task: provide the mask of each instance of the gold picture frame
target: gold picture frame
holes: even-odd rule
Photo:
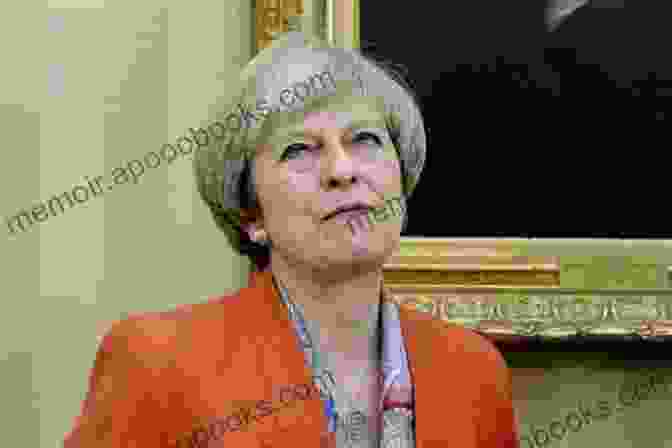
[[[275,38],[282,33],[294,30],[302,30],[320,37],[336,46],[347,48],[359,48],[359,0],[256,0],[254,7],[255,27],[255,53],[264,48]]]
[[[402,237],[399,250],[384,265],[385,285],[394,299],[401,305],[429,313],[438,319],[467,327],[499,341],[593,339],[640,340],[658,340],[672,338],[672,290],[669,286],[662,288],[563,288],[560,281],[563,266],[559,254],[571,258],[570,252],[601,253],[608,252],[615,257],[620,252],[640,256],[647,262],[669,263],[669,241],[656,244],[658,253],[645,243],[637,244],[627,241],[596,242],[576,240],[555,241],[551,240],[420,238]],[[665,265],[665,273],[672,271]]]

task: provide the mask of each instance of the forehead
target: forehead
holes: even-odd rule
[[[339,89],[335,94],[317,98],[305,105],[301,110],[276,113],[269,117],[268,130],[265,134],[269,136],[308,129],[328,127],[347,128],[354,122],[365,122],[378,126],[385,126],[384,106],[380,98],[362,95],[352,90],[344,91]]]

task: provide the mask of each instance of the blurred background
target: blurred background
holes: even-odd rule
[[[428,152],[425,172],[409,205],[408,236],[490,237],[672,238],[672,229],[668,224],[669,201],[667,150],[672,112],[672,63],[668,57],[672,33],[669,1],[576,0],[495,2],[486,0],[406,3],[372,0],[361,3],[361,45],[406,68],[422,102],[428,134]]]
[[[137,184],[121,185],[15,235],[9,235],[4,219],[86,182],[85,176],[108,175],[113,169],[188,134],[188,128],[204,124],[218,103],[228,101],[229,86],[253,54],[252,5],[244,0],[182,2],[170,0],[153,1],[53,0],[15,3],[0,12],[0,49],[3,56],[0,73],[0,120],[3,124],[3,153],[8,157],[0,166],[0,212],[4,221],[0,242],[0,373],[1,447],[58,448],[80,411],[100,336],[117,320],[132,312],[166,309],[182,303],[193,303],[237,289],[246,283],[249,262],[233,254],[224,236],[216,228],[195,189],[190,156],[147,171]]]

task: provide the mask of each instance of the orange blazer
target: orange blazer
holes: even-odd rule
[[[322,402],[316,390],[286,310],[273,285],[271,272],[252,273],[249,285],[235,294],[165,312],[151,313],[129,318],[114,325],[101,342],[90,377],[89,390],[74,428],[65,438],[64,448],[270,448],[330,446],[334,436],[325,434],[327,423]],[[512,448],[518,446],[512,398],[510,373],[502,356],[493,344],[482,336],[462,327],[445,323],[419,311],[401,307],[400,318],[415,394],[416,444],[417,448]]]

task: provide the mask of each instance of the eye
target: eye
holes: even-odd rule
[[[358,133],[353,141],[358,142],[367,141],[372,141],[377,145],[382,145],[382,139],[378,136],[375,134],[368,132],[362,132]]]
[[[281,160],[293,159],[295,155],[310,147],[308,145],[301,143],[296,143],[287,147],[281,156]]]

